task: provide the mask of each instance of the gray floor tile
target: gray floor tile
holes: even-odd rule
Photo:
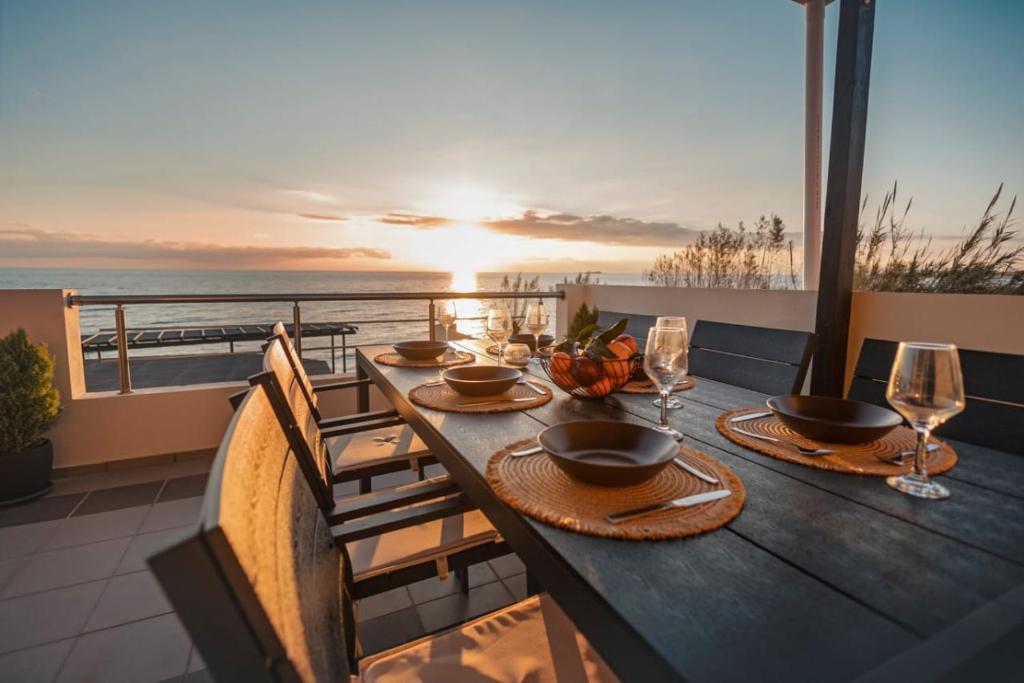
[[[91,543],[133,535],[138,529],[149,510],[149,505],[80,516],[77,515],[57,522],[57,527],[48,540],[39,550],[44,551]]]
[[[418,604],[416,608],[427,632],[433,632],[467,620],[510,604],[515,600],[503,583],[495,582],[471,589],[468,595],[457,593],[423,604]]]
[[[415,608],[410,608],[379,617],[359,622],[357,630],[359,641],[363,649],[363,654],[372,654],[421,637],[426,633]]]
[[[73,644],[73,639],[68,639],[10,653],[0,656],[0,678],[11,683],[50,683],[57,673]]]
[[[492,559],[488,561],[491,566],[500,578],[504,578],[526,572],[526,567],[516,554],[510,554],[501,557]]]
[[[528,595],[526,576],[527,574],[523,573],[502,579],[502,581],[517,601],[525,599]]]
[[[194,528],[190,526],[163,530],[138,535],[132,538],[122,559],[114,574],[121,574],[148,569],[147,558],[156,551],[160,550],[181,539]]]
[[[176,615],[170,614],[87,634],[77,639],[56,680],[60,683],[93,683],[99,681],[106,683],[153,683],[182,676],[187,666],[190,642]]]
[[[359,620],[367,620],[404,609],[412,607],[413,603],[407,589],[403,586],[380,594],[357,601]]]
[[[148,570],[134,573],[117,576],[109,581],[105,590],[85,626],[86,631],[102,629],[171,612],[172,608],[155,578]]]
[[[156,481],[102,489],[91,491],[75,512],[75,516],[87,515],[133,507],[149,505],[155,502],[158,493],[163,485],[163,481]]]
[[[6,527],[54,520],[68,517],[85,496],[84,492],[68,495],[50,496],[28,503],[0,509],[0,527]]]
[[[158,496],[158,502],[163,502],[185,498],[201,496],[204,494],[208,475],[204,473],[171,479],[167,481],[163,489]]]
[[[28,561],[28,558],[16,558],[0,562],[0,595],[4,590],[12,579]]]
[[[191,673],[202,670],[206,668],[205,662],[203,661],[202,657],[197,648],[193,645],[190,655],[187,669],[187,673]]]
[[[140,533],[188,525],[197,522],[202,503],[202,497],[192,497],[171,501],[156,503],[150,511],[139,530]]]
[[[80,632],[104,589],[107,581],[97,581],[8,600],[0,601],[0,652],[6,652],[72,637]]]
[[[56,520],[43,522],[0,528],[0,561],[28,555],[34,553],[45,544],[60,522]]]
[[[414,603],[421,604],[448,595],[454,594],[460,590],[459,580],[452,572],[445,581],[435,578],[427,579],[412,584],[408,587]],[[479,563],[470,567],[470,585],[471,589],[497,580],[497,576],[487,563]]]
[[[207,472],[210,468],[210,459],[195,458],[186,461],[170,463],[117,468],[83,475],[55,478],[53,495],[84,492],[147,482],[160,482],[169,479]]]
[[[6,598],[109,577],[113,574],[122,557],[130,539],[124,538],[51,551],[30,556],[10,581],[0,596]]]

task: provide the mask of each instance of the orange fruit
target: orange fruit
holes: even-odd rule
[[[615,339],[613,343],[622,343],[628,347],[631,355],[638,353],[639,349],[637,342],[630,334],[622,334]]]
[[[628,359],[633,355],[634,351],[625,343],[621,341],[617,340],[610,342],[607,346],[608,350],[612,352],[618,359]]]
[[[572,367],[570,371],[572,375],[581,386],[589,386],[600,379],[603,374],[600,367],[597,362],[587,356],[577,356],[573,361]]]

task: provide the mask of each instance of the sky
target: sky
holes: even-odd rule
[[[0,266],[86,266],[388,270],[640,271],[660,254],[685,245],[700,231],[777,212],[798,242],[802,226],[804,9],[792,0],[581,2],[564,1],[300,2],[162,0],[0,0]],[[870,206],[898,179],[902,198],[915,198],[908,225],[938,238],[954,237],[978,217],[1001,182],[1010,196],[1024,191],[1024,3],[1008,0],[878,0],[864,182]],[[825,160],[839,4],[826,12]]]

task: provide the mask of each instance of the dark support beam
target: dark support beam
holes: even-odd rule
[[[817,348],[814,358],[811,389],[813,394],[841,396],[844,388],[857,231],[859,215],[864,155],[875,4],[877,0],[841,0],[836,64],[831,133],[816,322]]]

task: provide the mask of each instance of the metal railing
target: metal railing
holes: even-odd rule
[[[134,305],[193,304],[204,303],[291,303],[294,331],[293,342],[300,358],[302,354],[301,314],[301,302],[411,301],[428,301],[429,338],[433,341],[436,337],[436,301],[458,299],[507,299],[564,298],[564,291],[516,292],[485,292],[421,292],[303,293],[265,294],[194,294],[158,295],[68,295],[68,306],[115,306],[115,332],[118,351],[119,393],[128,394],[132,392],[130,363],[128,358],[127,329],[125,318],[125,306]],[[382,319],[365,322],[404,322]]]

